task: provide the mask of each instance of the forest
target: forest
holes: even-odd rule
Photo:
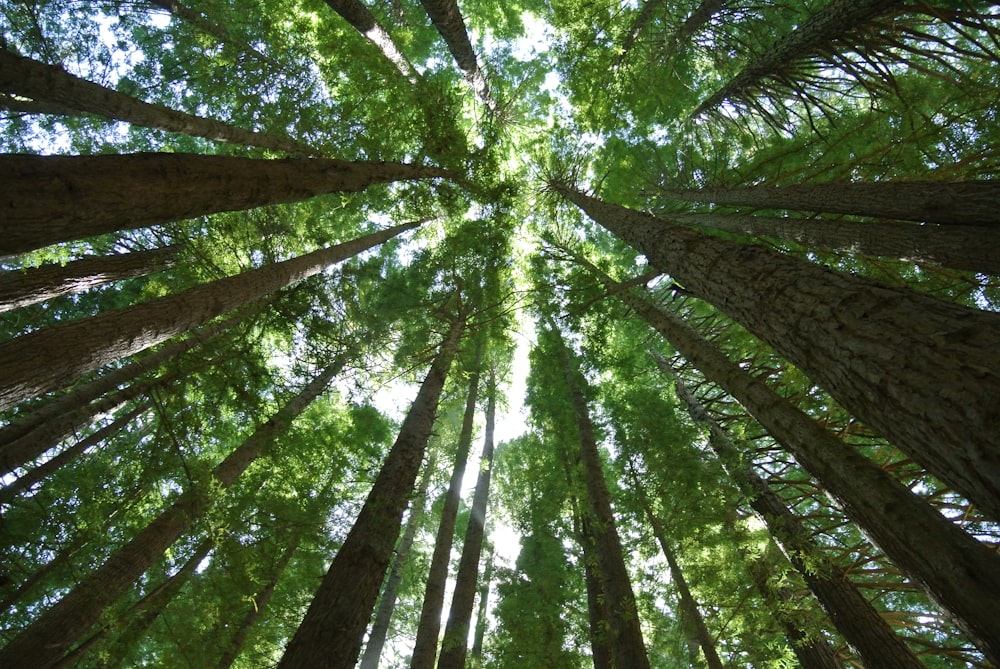
[[[0,668],[717,669],[902,669],[1000,666],[1000,2],[975,0],[0,0]]]

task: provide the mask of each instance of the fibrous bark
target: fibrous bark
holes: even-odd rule
[[[476,54],[469,38],[465,23],[456,0],[420,0],[431,20],[446,43],[452,55],[468,83],[478,97],[491,111],[495,111],[497,106],[484,75],[480,68]]]

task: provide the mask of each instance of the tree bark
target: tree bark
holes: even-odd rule
[[[960,270],[1000,274],[1000,229],[978,226],[959,226],[917,225],[910,223],[892,222],[870,223],[866,222],[717,214],[674,214],[669,217],[680,224],[708,227],[760,237],[768,237],[793,241],[812,249],[825,249],[876,256],[890,257],[917,263],[929,263]]]
[[[420,224],[412,221],[299,257],[262,267],[195,287],[182,292],[81,320],[53,326],[19,337],[0,346],[0,410],[8,408],[24,400],[60,387],[84,374],[120,358],[136,353],[200,325],[240,306],[323,271],[327,267],[375,246]]]
[[[713,304],[770,345],[832,395],[844,407],[994,519],[1000,519],[1000,456],[996,447],[1000,428],[1000,315],[940,301],[914,291],[835,272],[759,246],[741,244],[679,226],[560,187],[560,191],[602,225],[646,255],[652,266],[670,275],[689,292]]]
[[[485,529],[487,507],[492,470],[494,449],[494,433],[496,406],[496,380],[491,376],[486,418],[484,442],[479,473],[455,584],[454,592],[437,667],[439,669],[465,669],[468,641]]]
[[[81,292],[99,285],[143,276],[172,267],[176,263],[181,246],[177,245],[122,254],[89,257],[69,262],[64,265],[50,264],[19,270],[11,270],[0,273],[0,312],[6,311],[46,301],[60,296]]]
[[[279,669],[349,669],[355,667],[365,629],[369,621],[399,533],[403,514],[415,481],[434,422],[439,399],[464,328],[464,321],[460,317],[455,319],[404,421],[397,439],[389,454],[355,523],[333,561],[308,610],[279,664]]]
[[[199,486],[181,494],[177,500],[126,544],[118,549],[99,567],[86,576],[56,604],[40,615],[0,651],[0,666],[19,667],[25,669],[52,669],[81,635],[98,622],[105,609],[116,601],[212,504],[212,495],[208,487]],[[325,369],[298,394],[266,422],[260,425],[251,436],[214,468],[211,488],[226,489],[261,455],[268,451],[272,443],[311,402],[323,392],[345,363],[339,360]]]
[[[492,111],[496,111],[497,106],[484,75],[479,66],[477,56],[469,38],[465,23],[456,0],[420,0],[431,21],[444,40],[464,77],[478,98]]]
[[[462,425],[456,451],[454,467],[442,509],[431,562],[427,578],[414,647],[410,662],[410,669],[433,669],[437,652],[447,577],[461,497],[461,490],[471,446],[480,378],[480,364],[481,354],[477,354],[477,359],[470,379]]]
[[[270,160],[223,156],[170,153],[136,153],[123,155],[66,156],[0,155],[0,238],[0,255],[24,252],[56,243],[227,211],[244,210],[270,204],[291,203],[334,192],[358,192],[374,184],[413,179],[454,178],[451,172],[436,168],[393,163],[353,162],[331,159],[293,158]]]
[[[326,0],[327,4],[367,39],[378,48],[384,57],[391,62],[410,83],[416,85],[419,81],[419,76],[407,57],[401,52],[388,32],[360,0]]]
[[[484,576],[479,587],[479,603],[477,611],[477,620],[472,648],[470,656],[470,666],[476,669],[482,666],[482,660],[484,641],[488,623],[488,605],[490,586],[492,579],[495,548],[489,543],[485,565]]]
[[[287,138],[242,129],[222,122],[185,113],[161,105],[148,103],[70,74],[59,65],[50,65],[23,57],[6,50],[0,50],[0,92],[26,97],[41,103],[56,105],[76,114],[89,113],[138,126],[172,132],[250,147],[260,147],[294,155],[317,156],[318,152],[307,146]]]

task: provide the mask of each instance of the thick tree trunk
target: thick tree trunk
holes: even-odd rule
[[[730,475],[742,488],[751,506],[766,524],[771,535],[782,547],[787,558],[801,575],[836,627],[866,666],[890,669],[921,669],[924,665],[850,580],[845,571],[824,558],[823,551],[812,539],[809,531],[762,478],[748,467],[738,468],[733,465],[740,457],[725,432],[687,390],[679,378],[674,377],[678,396],[686,403],[693,418],[707,425],[710,431],[709,444]]]
[[[1000,224],[1000,181],[928,182],[888,182],[803,184],[780,186],[756,186],[741,188],[709,188],[689,190],[666,190],[663,195],[679,200],[766,209],[780,209],[845,214],[920,222],[941,225],[982,226]]]
[[[411,657],[410,669],[433,669],[436,659],[448,571],[461,497],[461,491],[473,435],[474,419],[480,379],[480,357],[477,353],[477,360],[470,379],[462,425],[456,450],[454,467],[442,509],[431,562],[427,578],[414,647]]]
[[[130,253],[89,257],[69,262],[65,265],[51,264],[19,270],[12,270],[0,273],[0,312],[34,304],[65,295],[81,292],[99,285],[143,276],[169,268],[176,263],[181,246],[169,246]]]
[[[431,476],[436,466],[436,459],[433,454],[427,460],[415,495],[410,504],[410,511],[402,537],[396,550],[391,569],[385,583],[373,623],[359,664],[357,669],[377,669],[389,630],[391,619],[394,612],[399,589],[417,531],[424,515],[425,499]]]
[[[463,320],[456,318],[404,421],[399,434],[354,525],[332,563],[303,620],[279,664],[279,669],[349,669],[355,667],[365,629],[369,621],[399,533],[403,514],[413,487],[435,419],[439,399],[464,328]]]
[[[599,564],[599,559],[596,554],[596,538],[593,531],[593,523],[588,520],[585,513],[574,502],[574,510],[578,517],[577,537],[583,551],[584,580],[587,600],[588,630],[591,649],[591,658],[594,669],[615,669],[614,659],[609,630],[610,624]]]
[[[682,224],[708,227],[760,237],[768,237],[793,241],[812,249],[822,249],[896,258],[917,263],[930,263],[950,268],[1000,275],[1000,229],[981,226],[945,226],[892,222],[873,223],[850,221],[715,214],[673,214],[669,219]]]
[[[739,244],[606,203],[565,188],[559,190],[601,224],[646,255],[652,266],[670,275],[689,292],[713,304],[770,345],[832,395],[844,407],[993,518],[1000,519],[1000,454],[997,447],[1000,430],[1000,316],[941,301],[916,292],[838,273],[759,246]]]
[[[996,618],[993,603],[1000,595],[1000,557],[950,522],[874,463],[854,450],[769,388],[763,381],[751,376],[677,318],[665,314],[634,294],[622,293],[622,300],[663,336],[687,360],[739,402],[786,450],[839,501],[846,515],[858,525],[887,556],[963,627],[990,658],[1000,654],[996,639],[1000,639],[1000,619]]]
[[[454,177],[452,173],[442,169],[392,163],[352,162],[330,159],[292,158],[276,160],[174,153],[139,153],[122,155],[66,156],[0,155],[0,247],[0,255],[23,252],[60,242],[227,211],[244,210],[270,204],[290,203],[333,192],[358,192],[374,184],[403,180]]]
[[[78,638],[99,620],[105,609],[119,598],[211,505],[212,496],[207,489],[196,488],[183,493],[177,500],[126,544],[118,549],[98,568],[85,577],[57,603],[39,616],[0,651],[0,666],[18,667],[22,669],[50,669],[57,664]],[[251,436],[213,469],[212,488],[227,489],[257,458],[268,450],[273,442],[310,403],[324,391],[329,383],[344,365],[344,361],[338,361],[325,369],[298,394],[266,422],[260,425]]]
[[[700,105],[692,114],[692,119],[713,110],[727,100],[740,100],[752,95],[752,89],[768,78],[781,76],[784,70],[799,60],[812,56],[852,30],[892,10],[903,3],[899,0],[832,0],[829,5],[814,13],[791,32],[774,43],[763,53],[745,65],[742,71]]]
[[[322,271],[327,267],[375,246],[420,224],[412,222],[377,232],[296,258],[269,265],[116,311],[107,312],[78,321],[57,325],[21,336],[0,346],[0,410],[8,408],[24,400],[60,387],[84,374],[115,360],[138,352],[205,323],[211,319]]]
[[[431,21],[441,35],[469,85],[477,96],[491,111],[495,111],[497,106],[484,75],[479,66],[477,56],[469,38],[465,23],[456,0],[420,0]]]
[[[265,148],[295,155],[316,156],[319,152],[290,139],[242,129],[222,122],[177,111],[158,104],[151,104],[70,74],[60,66],[50,65],[17,55],[9,51],[0,50],[0,92],[18,95],[43,103],[57,105],[73,113],[89,113],[139,126],[251,147]]]
[[[419,77],[415,69],[405,55],[401,52],[388,32],[360,0],[326,0],[327,4],[353,27],[378,48],[384,57],[392,63],[407,80],[414,85],[418,83]]]
[[[582,463],[588,498],[587,509],[593,525],[596,553],[598,557],[603,594],[610,626],[609,635],[615,666],[642,669],[649,666],[634,595],[626,567],[606,482],[604,478],[603,466],[583,389],[585,382],[580,372],[576,369],[560,333],[555,330],[566,385],[576,421]]]
[[[487,507],[493,462],[496,403],[496,379],[491,377],[486,418],[484,441],[479,474],[457,574],[453,596],[438,663],[438,669],[465,669],[468,640],[485,529]]]

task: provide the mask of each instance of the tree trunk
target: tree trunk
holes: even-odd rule
[[[279,669],[349,669],[355,667],[365,629],[369,621],[398,536],[408,498],[412,490],[434,422],[440,396],[464,328],[464,321],[460,317],[455,320],[404,421],[397,439],[389,454],[355,523],[333,561],[308,610],[279,664]]]
[[[752,89],[768,78],[781,76],[785,70],[801,59],[807,58],[828,47],[833,42],[852,30],[892,10],[903,3],[898,0],[832,0],[829,5],[813,13],[790,33],[779,39],[760,55],[745,65],[741,72],[701,104],[690,116],[694,118],[713,110],[727,100],[739,100],[752,96]]]
[[[719,350],[675,317],[665,314],[634,294],[622,293],[622,300],[658,332],[703,375],[735,398],[787,451],[838,500],[846,513],[903,571],[962,626],[990,658],[1000,653],[996,640],[1000,638],[1000,622],[992,604],[1000,595],[1000,557],[957,527],[871,461],[847,445],[757,379],[726,358]]]
[[[480,467],[469,520],[456,579],[454,591],[437,669],[464,669],[466,663],[467,647],[484,535],[494,452],[494,431],[496,407],[496,380],[491,376],[486,418],[484,442]]]
[[[60,296],[81,292],[99,285],[143,276],[169,268],[175,264],[181,247],[176,245],[122,254],[89,257],[69,262],[65,265],[51,264],[19,270],[12,270],[0,273],[0,312],[46,301]]]
[[[484,75],[479,66],[477,56],[469,38],[465,23],[456,0],[419,0],[447,45],[449,50],[470,86],[479,99],[492,111],[496,111],[497,106]]]
[[[403,180],[454,177],[451,172],[436,168],[393,163],[353,162],[330,159],[294,158],[271,160],[223,156],[173,153],[136,153],[121,155],[68,156],[0,155],[0,232],[0,255],[24,252],[56,243],[227,211],[245,210],[265,205],[296,202],[327,193],[361,191],[373,184]]]
[[[470,664],[473,669],[479,669],[482,665],[482,660],[484,640],[488,624],[488,605],[490,586],[492,579],[495,548],[492,544],[488,544],[488,551],[485,563],[484,575],[479,588],[479,603],[477,613],[477,620],[472,648],[470,656]]]
[[[651,265],[674,278],[690,292],[716,306],[774,348],[826,390],[851,413],[995,519],[1000,519],[1000,454],[996,451],[1000,424],[1000,315],[947,303],[916,292],[834,272],[762,247],[735,243],[604,202],[561,187],[560,191],[598,222],[646,255]]]
[[[612,66],[612,71],[617,71],[628,57],[641,34],[652,19],[660,0],[645,0],[640,9],[633,20],[628,32],[620,47],[620,51]]]
[[[917,263],[930,263],[949,268],[994,274],[1000,274],[1000,229],[977,226],[955,226],[921,225],[897,222],[870,223],[866,222],[716,214],[674,214],[669,217],[674,221],[687,225],[703,226],[760,237],[768,237],[793,241],[812,249],[822,249],[896,258]]]
[[[211,505],[212,495],[209,489],[199,486],[181,494],[177,500],[126,544],[118,549],[98,568],[85,577],[57,603],[39,616],[6,646],[0,652],[0,666],[19,667],[23,669],[52,669],[78,638],[99,620],[105,609],[119,598]],[[322,393],[344,364],[341,359],[324,370],[299,393],[265,423],[261,424],[247,440],[214,468],[211,489],[227,489],[254,460],[269,449],[272,443],[311,402]]]
[[[583,551],[584,580],[587,598],[588,629],[591,648],[591,658],[594,669],[615,669],[614,654],[609,636],[610,621],[600,572],[599,561],[595,553],[596,538],[593,531],[593,523],[589,522],[585,514],[578,506],[574,505],[574,510],[578,517],[577,537]]]
[[[639,623],[640,621],[617,530],[608,489],[604,477],[603,466],[583,389],[585,381],[573,362],[558,330],[554,330],[566,385],[576,421],[588,501],[587,510],[592,523],[601,576],[601,584],[610,627],[610,641],[615,667],[638,669],[649,668],[649,663]]]
[[[8,408],[24,400],[60,387],[84,374],[120,358],[131,355],[200,325],[218,316],[320,272],[332,264],[354,256],[418,225],[412,222],[377,232],[296,258],[272,264],[123,309],[102,313],[92,317],[39,330],[0,345],[0,410]]]
[[[326,0],[327,4],[353,27],[378,48],[384,57],[391,62],[410,83],[415,85],[419,82],[419,77],[415,69],[405,55],[401,52],[388,32],[360,0]]]
[[[887,182],[801,184],[781,186],[754,186],[742,188],[709,188],[689,190],[665,190],[664,195],[674,199],[720,205],[833,213],[902,220],[941,225],[986,226],[1000,223],[1000,181],[924,182]]]
[[[409,516],[401,539],[397,548],[390,572],[385,584],[376,614],[359,664],[357,669],[377,669],[388,633],[392,616],[394,612],[399,588],[403,578],[403,570],[407,563],[417,531],[424,514],[425,499],[431,476],[436,466],[436,459],[433,452],[424,467],[424,471],[411,504]]]
[[[427,578],[414,647],[410,663],[410,669],[433,669],[437,654],[442,612],[451,553],[461,496],[461,490],[473,437],[474,418],[479,386],[481,354],[477,353],[477,359],[470,379],[463,420],[455,456],[455,464],[442,509],[431,562]]]
[[[23,57],[6,50],[0,50],[0,92],[22,96],[38,102],[57,105],[77,114],[89,113],[138,126],[253,147],[265,148],[294,155],[315,156],[319,153],[305,145],[286,138],[245,130],[222,122],[185,113],[157,104],[151,104],[70,74],[60,66],[47,64]]]
[[[694,420],[706,424],[710,431],[709,444],[729,474],[742,488],[751,506],[766,524],[771,535],[782,547],[787,558],[801,575],[836,627],[866,666],[890,669],[921,669],[924,665],[861,593],[843,570],[830,562],[812,539],[809,531],[762,478],[749,467],[733,467],[740,457],[724,431],[688,391],[680,380],[674,377],[678,396],[686,403]]]

